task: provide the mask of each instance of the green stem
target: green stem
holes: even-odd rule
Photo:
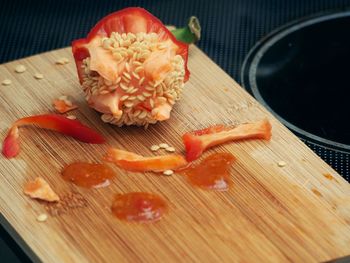
[[[172,33],[176,38],[178,40],[185,43],[190,44],[194,43],[200,40],[201,32],[201,27],[198,18],[194,16],[193,16],[189,18],[188,25],[182,28],[175,29],[171,31]]]

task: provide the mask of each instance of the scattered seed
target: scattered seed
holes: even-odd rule
[[[38,222],[45,222],[48,218],[47,214],[43,214],[45,213],[41,214],[38,216],[36,217],[38,218],[36,218]]]
[[[157,151],[161,148],[157,145],[153,145],[150,147],[151,151]]]
[[[129,92],[132,94],[136,92],[137,90],[138,92],[138,88],[136,87],[134,88]]]
[[[140,77],[136,72],[132,72],[132,74],[136,79],[140,79]]]
[[[57,59],[55,63],[59,65],[64,65],[69,63],[69,59],[64,57],[61,58],[58,59],[58,61]]]
[[[163,175],[170,176],[174,174],[173,170],[166,170],[162,173],[165,174]]]
[[[152,96],[152,94],[147,92],[142,92],[142,94],[144,97],[148,97]]]
[[[78,118],[74,115],[68,115],[66,118],[73,120],[77,119]]]
[[[39,80],[44,78],[43,74],[39,73],[35,73],[34,76],[34,78]]]
[[[128,88],[125,92],[129,94],[131,94],[133,92],[134,88],[133,86],[132,86]]]
[[[130,101],[128,101],[124,103],[125,106],[129,108],[133,107],[134,103]]]
[[[115,84],[117,84],[121,81],[121,77],[119,76],[115,82]]]
[[[147,112],[146,111],[142,111],[138,116],[139,119],[143,119],[147,116]]]
[[[15,72],[20,73],[22,73],[26,71],[26,67],[23,65],[18,65],[17,67],[16,65]]]
[[[141,66],[142,64],[142,63],[136,60],[132,62],[135,66]]]
[[[145,79],[143,76],[139,81],[138,85],[139,83],[140,87],[143,83]]]
[[[287,165],[288,164],[284,161],[280,161],[276,164],[280,167],[283,167]]]
[[[7,86],[12,84],[12,81],[10,79],[6,79],[2,81],[2,85]]]
[[[127,100],[129,97],[129,95],[125,95],[121,97],[120,100],[121,101]]]
[[[142,69],[143,71],[143,66],[140,66],[136,67],[134,71],[137,73],[139,73]]]
[[[129,89],[130,88],[123,83],[120,83],[120,85],[121,89],[125,91]]]
[[[137,95],[137,99],[141,101],[144,101],[145,99],[145,97],[141,95]]]
[[[160,145],[159,143],[159,147],[162,149],[165,149],[171,146],[169,146],[169,145],[165,143],[161,143]]]
[[[107,90],[104,90],[100,91],[101,96],[102,95],[107,94],[110,92]]]
[[[131,96],[127,99],[131,101],[136,99],[136,96]]]
[[[125,72],[123,72],[123,74],[127,79],[131,79],[131,77],[129,73]]]
[[[101,120],[104,122],[108,123],[109,122],[113,119],[113,116],[109,114],[102,114],[101,116]]]
[[[149,101],[151,108],[154,108],[154,101],[155,100],[151,99]]]
[[[129,72],[130,72],[130,66],[128,62],[126,62],[125,65],[126,70]]]
[[[141,110],[136,110],[133,114],[134,117],[137,117],[141,112]]]
[[[131,79],[129,79],[124,76],[122,76],[122,80],[126,83],[130,83]]]
[[[175,148],[173,147],[168,147],[164,149],[167,151],[170,152],[175,152]]]

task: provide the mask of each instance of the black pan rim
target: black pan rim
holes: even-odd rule
[[[301,28],[303,28],[322,22],[334,19],[350,16],[350,9],[347,10],[326,12],[327,13],[320,13],[290,22],[274,30],[259,41],[251,48],[243,62],[241,70],[241,82],[243,87],[254,97],[283,124],[292,131],[299,137],[310,143],[332,150],[345,153],[350,153],[350,145],[323,138],[314,134],[308,132],[296,126],[280,116],[268,105],[261,95],[256,83],[255,73],[258,65],[264,53],[275,43],[287,35]]]

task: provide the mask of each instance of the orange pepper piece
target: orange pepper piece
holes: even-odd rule
[[[222,125],[210,127],[205,129],[191,132],[183,135],[183,140],[186,150],[186,160],[190,162],[195,160],[200,157],[203,152],[207,149],[214,146],[225,143],[229,141],[236,141],[246,139],[259,139],[270,140],[271,136],[271,126],[270,122],[266,119],[260,121],[252,123],[242,124],[232,128],[228,128]]]

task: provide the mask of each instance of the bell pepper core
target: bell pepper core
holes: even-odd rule
[[[20,152],[18,127],[32,124],[45,129],[56,131],[61,133],[72,137],[80,141],[88,143],[96,144],[100,144],[105,142],[105,140],[100,134],[76,120],[72,120],[60,115],[54,114],[46,114],[44,115],[38,115],[22,118],[18,120],[13,124],[4,140],[2,150],[3,155],[8,158],[12,158],[16,156]]]
[[[174,154],[159,156],[146,157],[130,152],[114,148],[110,148],[104,158],[105,161],[114,163],[119,167],[129,171],[140,172],[152,171],[155,172],[161,172],[167,170],[173,170],[184,167],[188,164],[184,157],[180,155]]]
[[[169,119],[174,105],[180,99],[185,82],[189,79],[189,72],[187,66],[189,44],[200,36],[200,27],[196,18],[190,18],[191,25],[175,36],[155,17],[144,9],[135,7],[131,7],[113,13],[101,19],[92,29],[86,38],[73,41],[72,48],[78,73],[79,80],[89,106],[102,114],[101,119],[106,122],[119,126],[128,125],[145,126]]]
[[[246,139],[259,139],[270,140],[271,136],[271,126],[270,122],[266,119],[257,122],[242,124],[232,128],[228,128],[222,125],[215,126],[202,130],[195,131],[191,133],[187,133],[183,135],[183,140],[186,150],[186,159],[188,162],[193,161],[199,158],[204,151],[209,148],[230,141],[236,141]]]
[[[136,33],[140,32],[151,33],[153,32],[158,34],[162,40],[170,39],[178,48],[177,54],[181,55],[183,57],[185,64],[185,82],[189,77],[189,72],[187,67],[188,53],[188,45],[185,40],[181,42],[164,26],[162,22],[147,11],[145,9],[137,7],[129,7],[110,14],[99,21],[91,30],[86,38],[73,41],[72,46],[73,55],[75,60],[80,82],[81,84],[83,82],[82,75],[83,77],[82,64],[84,59],[90,56],[89,51],[85,46],[96,38],[101,37],[109,37],[112,32],[125,33]]]

